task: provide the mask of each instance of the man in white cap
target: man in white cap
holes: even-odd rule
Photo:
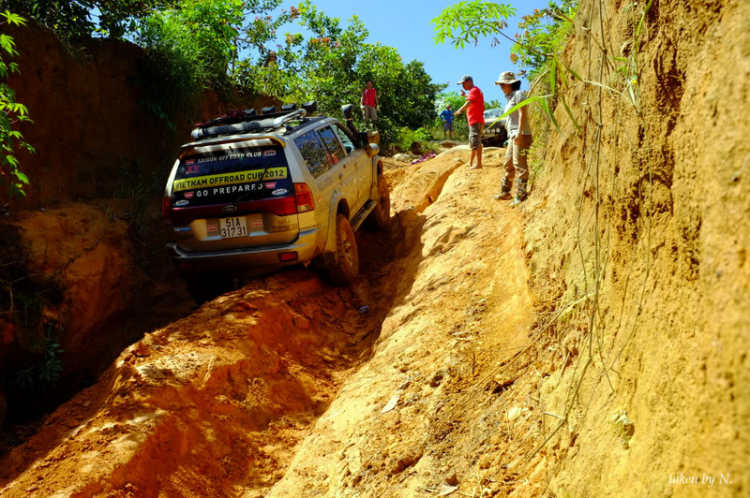
[[[501,192],[493,197],[498,200],[511,200],[511,189],[515,176],[516,194],[514,199],[509,205],[516,206],[527,198],[527,186],[529,175],[527,158],[529,150],[532,143],[532,133],[529,122],[527,105],[508,115],[506,122],[506,127],[509,139],[505,160],[505,173],[501,185]],[[512,71],[506,71],[501,73],[495,84],[500,85],[508,101],[503,112],[506,113],[512,108],[527,99],[525,92],[520,90],[521,83]]]
[[[457,83],[465,89],[461,91],[461,95],[467,99],[465,104],[453,114],[457,116],[465,110],[469,127],[469,143],[471,150],[469,169],[482,169],[482,145],[481,141],[485,123],[484,116],[484,99],[482,91],[473,84],[472,76],[466,75]],[[472,166],[476,156],[477,162],[476,166]],[[468,96],[464,91],[468,91]]]

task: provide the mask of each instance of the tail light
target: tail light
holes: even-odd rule
[[[224,212],[224,205],[217,205],[173,208],[169,197],[164,197],[162,205],[162,217],[167,225],[182,226],[188,225],[197,219],[208,218],[218,218],[252,212],[265,212],[280,216],[285,216],[312,211],[315,207],[313,194],[306,183],[294,183],[295,195],[289,195],[282,197],[276,197],[254,201],[242,201],[236,204],[236,210],[230,213]]]
[[[294,183],[295,192],[295,196],[297,207],[297,212],[302,213],[314,210],[315,206],[313,194],[306,183]]]
[[[268,212],[278,216],[286,216],[294,214],[297,212],[297,208],[294,197],[289,196],[287,197],[274,198],[262,201],[257,201],[254,203],[248,203],[247,208],[254,208],[261,212]],[[239,208],[244,208],[241,202]]]

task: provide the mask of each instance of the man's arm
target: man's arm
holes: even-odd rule
[[[455,115],[453,116],[458,115],[466,109],[472,102],[471,100],[467,100],[465,104],[453,114]]]

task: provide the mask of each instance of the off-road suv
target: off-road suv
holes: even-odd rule
[[[196,126],[192,133],[195,141],[182,146],[167,183],[162,209],[168,241],[167,250],[196,301],[201,302],[221,292],[229,279],[288,265],[315,263],[335,285],[345,285],[353,281],[359,274],[359,257],[354,233],[364,221],[376,229],[387,226],[390,215],[390,199],[377,144],[370,144],[366,133],[358,133],[351,119],[353,106],[343,106],[348,126],[328,116],[309,117],[317,107],[312,102],[299,109],[294,105],[264,109],[259,115],[253,110],[230,114]]]
[[[493,109],[486,109],[484,112],[484,117],[486,125],[482,137],[482,145],[486,147],[504,147],[508,137],[506,126],[507,118],[497,119],[504,114],[504,109],[500,108]]]

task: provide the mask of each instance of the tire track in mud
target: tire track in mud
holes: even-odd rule
[[[362,232],[358,234],[364,276],[348,288],[331,288],[310,271],[299,269],[274,275],[216,299],[189,316],[151,334],[122,353],[114,365],[103,374],[98,383],[59,408],[33,438],[0,461],[0,493],[4,496],[233,496],[260,496],[282,477],[298,443],[335,397],[344,380],[371,356],[374,343],[401,287],[408,286],[417,271],[407,255],[418,249],[424,217],[419,213],[438,197],[447,178],[460,165],[450,160],[417,167],[393,194],[396,212],[387,235]],[[370,307],[369,313],[359,313],[364,304]]]

